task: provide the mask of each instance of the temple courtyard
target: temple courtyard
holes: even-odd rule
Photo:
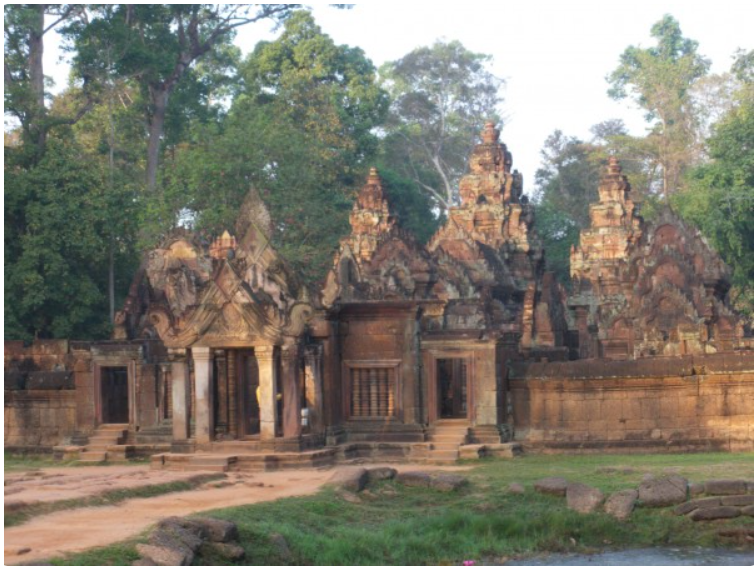
[[[238,529],[238,544],[243,550],[243,564],[404,564],[521,563],[523,558],[536,561],[548,553],[594,553],[650,548],[719,548],[752,554],[752,500],[753,454],[698,453],[688,454],[580,455],[528,455],[510,459],[489,458],[450,465],[364,463],[358,460],[335,467],[253,472],[171,471],[151,469],[146,463],[108,466],[77,466],[5,454],[5,560],[7,564],[129,565],[138,560],[156,523],[173,516],[203,516],[233,521]],[[749,514],[710,520],[699,514],[709,502],[738,503],[749,499]],[[658,492],[651,485],[684,480],[685,497],[665,506],[646,492]],[[627,516],[609,507],[615,495],[639,489],[640,500]],[[200,550],[193,564],[234,564]],[[590,511],[589,492],[600,492],[600,504]],[[366,476],[355,486],[355,476],[365,469],[380,476]],[[572,491],[590,489],[584,496],[571,495]],[[559,490],[558,479],[568,484]],[[393,477],[380,480],[386,471]],[[728,507],[719,505],[718,514]]]

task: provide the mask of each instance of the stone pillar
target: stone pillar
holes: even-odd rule
[[[189,376],[187,363],[185,357],[185,350],[171,350],[169,356],[171,363],[171,374],[173,439],[175,441],[186,441],[189,436],[189,411],[188,407],[190,391],[189,386]]]
[[[194,347],[191,352],[194,363],[196,409],[195,410],[195,436],[197,444],[207,444],[212,440],[214,432],[212,378],[213,370],[212,349],[205,347]]]
[[[274,440],[276,429],[276,392],[274,346],[265,346],[263,347],[255,347],[255,356],[258,364],[259,374],[259,396],[260,418],[260,441]]]
[[[301,395],[299,383],[299,356],[298,346],[288,346],[281,349],[281,364],[283,399],[283,432],[285,438],[298,437],[301,433]]]
[[[323,427],[323,396],[322,373],[322,347],[319,345],[307,348],[305,355],[305,397],[309,414],[309,419],[310,431],[314,433],[320,432]]]
[[[171,389],[170,373],[171,371],[171,364],[162,363],[160,364],[161,376],[158,407],[158,423],[160,423],[164,420],[171,417],[170,411]]]
[[[215,427],[216,433],[225,434],[229,432],[229,423],[228,388],[229,380],[228,382],[226,351],[221,350],[215,350],[215,356],[217,375],[216,379],[217,385],[217,412],[216,423]]]

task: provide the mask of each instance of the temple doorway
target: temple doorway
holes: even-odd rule
[[[125,424],[129,423],[128,378],[128,370],[126,366],[118,367],[103,367],[101,370],[101,383],[100,387],[101,403],[101,415],[102,423],[109,424]]]
[[[253,351],[249,350],[239,351],[238,359],[239,405],[239,438],[257,436],[260,432],[260,411],[258,394],[259,380],[258,364]]]
[[[439,417],[443,419],[460,418],[467,418],[467,361],[462,358],[437,359],[437,385]]]

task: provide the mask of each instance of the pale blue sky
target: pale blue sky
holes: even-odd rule
[[[755,4],[751,1],[719,0],[712,2],[668,0],[622,2],[577,0],[558,2],[533,1],[517,2],[508,0],[496,2],[407,2],[400,4],[381,2],[360,3],[350,10],[337,10],[323,4],[314,5],[313,12],[318,23],[337,42],[361,47],[376,65],[401,57],[416,47],[431,44],[437,39],[458,40],[471,50],[493,56],[492,72],[507,80],[502,111],[508,118],[501,137],[513,154],[514,164],[524,175],[526,192],[532,193],[535,172],[540,162],[540,150],[546,137],[557,128],[568,134],[588,138],[591,125],[612,118],[622,118],[634,134],[642,134],[645,127],[641,112],[630,101],[616,102],[608,98],[605,77],[617,64],[620,55],[628,45],[651,45],[650,27],[668,12],[679,21],[684,35],[698,41],[700,53],[712,60],[712,71],[723,72],[730,68],[732,55],[738,47],[753,49]],[[236,42],[246,54],[260,38],[270,39],[276,35],[261,26],[241,28]],[[46,53],[46,70],[62,86],[67,68],[56,61],[59,53],[54,41],[49,41]]]

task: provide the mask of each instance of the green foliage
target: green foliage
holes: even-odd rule
[[[558,280],[566,286],[570,283],[569,255],[571,247],[578,243],[580,230],[589,226],[589,204],[597,199],[597,189],[600,177],[599,147],[565,135],[557,129],[545,142],[542,154],[542,166],[536,173],[536,193],[534,200],[536,209],[535,228],[543,244],[548,269],[554,272]]]
[[[610,84],[609,96],[616,99],[623,99],[631,96],[646,112],[646,118],[652,125],[649,135],[642,140],[642,150],[651,161],[651,171],[655,171],[658,165],[658,178],[652,181],[663,195],[667,196],[677,190],[684,170],[695,160],[695,117],[690,108],[689,90],[697,80],[707,73],[710,63],[697,53],[698,42],[683,37],[678,23],[671,15],[666,15],[652,27],[651,34],[657,44],[649,48],[630,46],[621,54],[619,66],[607,77]]]
[[[67,136],[65,141],[55,138],[49,139],[46,153],[38,164],[30,168],[16,164],[13,149],[6,148],[5,183],[5,334],[8,339],[55,338],[105,338],[109,331],[106,289],[109,245],[115,228],[130,218],[132,204],[129,192],[106,192],[107,175],[102,166],[85,154],[77,143]]]
[[[502,99],[498,93],[503,83],[486,69],[492,57],[468,51],[459,41],[443,42],[438,41],[433,46],[417,48],[399,60],[385,64],[381,69],[383,84],[392,97],[391,110],[383,143],[387,160],[402,176],[414,180],[433,200],[436,206],[444,210],[458,202],[458,181],[466,171],[468,157],[485,122],[489,120],[499,122],[498,109]]]
[[[755,116],[753,110],[752,51],[741,56],[735,65],[735,71],[739,66],[740,76],[744,78],[738,93],[738,105],[728,113],[714,126],[713,135],[708,141],[710,162],[694,168],[689,175],[689,188],[676,196],[673,202],[683,217],[700,228],[725,261],[733,270],[733,297],[738,307],[751,319],[753,315],[753,258],[754,254],[753,235],[754,198],[755,192],[753,181],[753,145]],[[746,70],[748,56],[750,65],[749,80]]]
[[[164,172],[165,198],[156,214],[155,231],[173,222],[182,208],[188,208],[197,230],[208,238],[226,228],[233,228],[239,207],[250,187],[256,186],[270,210],[274,221],[274,246],[310,282],[316,282],[325,274],[339,240],[348,230],[348,218],[354,190],[359,187],[377,149],[377,139],[371,130],[383,120],[387,104],[386,94],[375,84],[375,68],[359,49],[337,45],[317,27],[309,12],[295,12],[287,22],[280,39],[259,44],[242,66],[240,72],[243,84],[227,117],[218,126],[210,125],[195,132],[192,144],[177,148],[176,157]]]

